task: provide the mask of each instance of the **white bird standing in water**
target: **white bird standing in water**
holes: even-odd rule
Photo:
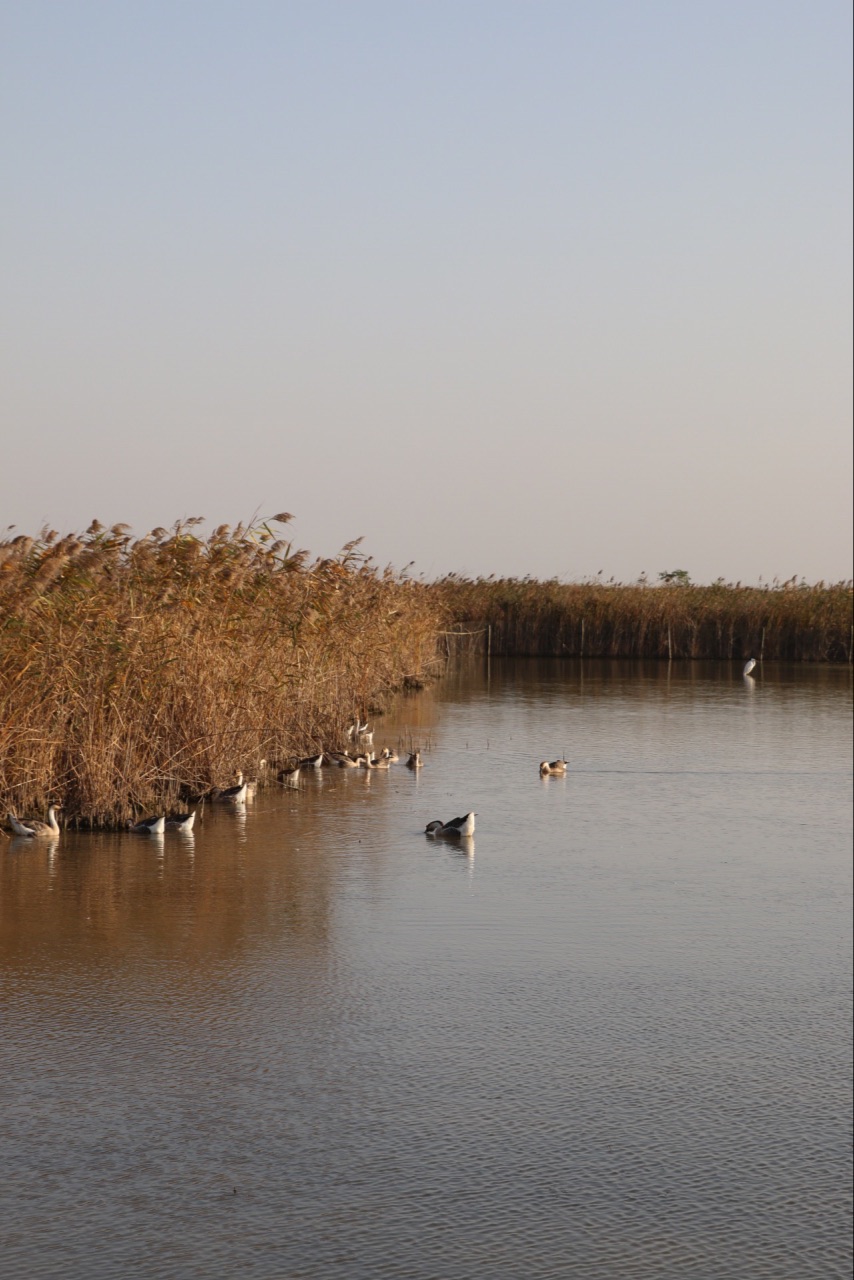
[[[751,657],[746,663],[743,669],[743,676],[749,676],[757,664],[755,659]]]

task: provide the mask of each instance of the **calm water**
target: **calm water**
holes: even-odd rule
[[[543,664],[530,661],[479,667],[398,706],[378,725],[376,744],[416,741],[427,747],[422,773],[325,771],[297,793],[263,789],[244,815],[209,811],[196,837],[65,836],[55,850],[0,842],[0,1273],[4,1277],[254,1277],[388,1280],[655,1280],[837,1277],[850,1274],[851,682],[848,670],[767,668],[753,681],[726,665]],[[424,838],[424,824],[475,809],[479,819],[470,849]],[[567,754],[569,776],[540,780],[537,762]]]

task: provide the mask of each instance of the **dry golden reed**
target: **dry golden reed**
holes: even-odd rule
[[[460,631],[482,629],[481,644],[488,635],[491,652],[498,655],[736,659],[756,659],[822,662],[852,661],[852,582],[808,585],[795,579],[763,589],[720,582],[704,587],[685,582],[655,585],[600,583],[565,584],[527,579],[464,579],[452,574],[434,586]]]
[[[62,537],[45,529],[38,538],[16,537],[0,543],[0,797],[6,810],[43,812],[50,801],[60,799],[70,820],[97,827],[119,825],[142,812],[159,812],[232,781],[236,770],[254,773],[263,759],[273,762],[343,744],[348,724],[394,688],[423,677],[435,666],[437,633],[443,624],[443,602],[423,584],[374,566],[350,543],[337,558],[312,562],[270,527],[291,519],[284,514],[247,527],[221,526],[204,539],[194,518],[134,540],[125,524],[106,528],[94,521],[85,533]]]

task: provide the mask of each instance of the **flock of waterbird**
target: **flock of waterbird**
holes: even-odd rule
[[[357,720],[347,731],[347,738],[354,746],[354,750],[322,752],[316,755],[295,761],[279,771],[276,778],[284,786],[298,788],[303,774],[329,765],[346,769],[387,770],[400,760],[399,752],[386,746],[377,756],[373,748],[373,734],[368,725]],[[197,814],[206,800],[240,809],[253,797],[259,782],[238,772],[235,784],[225,789],[215,789],[204,797],[197,808],[185,813],[168,815],[160,814],[128,823],[128,830],[134,834],[160,836],[170,829],[186,835],[192,835]],[[29,840],[43,839],[57,841],[62,831],[56,816],[63,806],[58,802],[49,805],[46,822],[39,819],[20,819],[12,812],[7,813],[8,822],[15,836]],[[470,813],[446,823],[435,821],[427,825],[426,834],[468,837],[473,833],[475,813]],[[423,767],[422,750],[418,748],[409,753],[405,763],[410,770],[417,770]],[[267,761],[261,760],[261,769],[266,769]]]
[[[299,788],[302,773],[327,766],[347,769],[386,770],[400,759],[398,752],[385,746],[377,757],[373,749],[373,734],[367,723],[362,723],[357,719],[347,731],[347,738],[358,750],[321,752],[314,756],[295,761],[278,772],[278,781],[284,786]],[[56,814],[63,807],[58,802],[49,805],[46,822],[36,818],[21,820],[12,812],[8,812],[8,821],[14,835],[26,839],[58,840],[61,830]],[[129,830],[136,834],[161,836],[168,828],[187,835],[192,834],[198,808],[186,813],[148,817],[128,824]],[[448,821],[433,820],[426,825],[425,834],[432,837],[469,838],[474,834],[476,813],[472,811]],[[233,787],[213,790],[207,798],[212,802],[239,807],[251,799],[258,785],[257,779],[246,778],[240,771]],[[542,761],[539,766],[540,777],[565,776],[569,762],[564,757],[551,761]],[[406,766],[413,771],[423,766],[421,749],[416,749],[407,755]],[[744,664],[743,675],[749,678],[757,664],[753,657]],[[266,761],[261,761],[262,768],[266,768]]]

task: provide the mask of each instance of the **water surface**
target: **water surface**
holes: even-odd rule
[[[731,665],[505,662],[463,670],[417,698],[402,699],[376,727],[375,742],[425,747],[425,769],[374,774],[326,769],[296,793],[270,786],[242,813],[208,810],[194,838],[66,835],[55,848],[0,844],[0,1154],[0,1274],[16,1277],[256,1277],[661,1280],[666,1277],[826,1277],[850,1275],[851,685],[848,670],[768,667],[747,681]],[[478,811],[475,840],[463,847],[423,836],[427,820]],[[567,778],[539,778],[538,761],[567,755]]]

